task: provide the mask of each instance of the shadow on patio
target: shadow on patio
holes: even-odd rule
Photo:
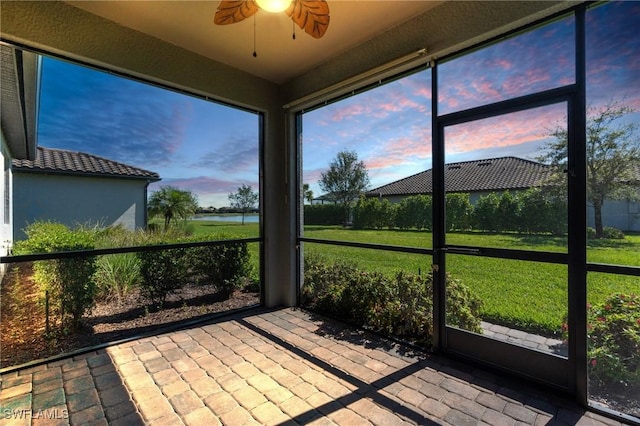
[[[439,356],[415,351],[411,348],[303,311],[284,308],[275,310],[253,309],[223,317],[189,328],[123,343],[103,349],[2,375],[0,402],[3,419],[9,424],[225,424],[232,425],[255,424],[376,424],[493,424],[617,424],[611,420],[586,411],[567,399],[531,384],[510,379]]]

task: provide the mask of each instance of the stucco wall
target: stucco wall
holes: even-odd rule
[[[12,199],[12,187],[11,183],[12,177],[10,167],[11,158],[4,134],[0,129],[1,146],[0,153],[0,165],[2,168],[0,171],[0,191],[2,195],[2,205],[0,205],[0,256],[8,255],[13,242],[13,232],[12,223],[13,221],[11,204],[5,210],[5,200],[8,198],[10,204]],[[0,267],[0,281],[6,269],[6,265],[2,264]],[[7,165],[9,170],[5,171]],[[8,178],[9,182],[5,182]]]
[[[72,226],[79,224],[100,224],[105,226],[119,224],[129,229],[139,228],[145,226],[145,180],[133,180],[55,175],[48,175],[29,173],[14,173],[14,236],[17,241],[26,238],[23,230],[28,224],[38,220],[49,220]]]
[[[640,202],[627,200],[606,200],[602,208],[603,226],[616,228],[626,232],[629,231],[640,232]],[[587,225],[594,228],[594,214],[593,207],[588,206],[587,211]]]

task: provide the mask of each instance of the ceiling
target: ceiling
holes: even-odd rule
[[[255,16],[255,36],[257,57],[253,57],[254,45],[254,17],[231,25],[219,26],[212,23],[219,1],[66,1],[71,5],[151,36],[278,84],[282,84],[301,74],[305,73],[346,51],[403,22],[434,7],[443,1],[410,0],[406,1],[353,0],[328,0],[331,20],[326,34],[320,39],[313,38],[296,26],[296,39],[292,39],[293,23],[285,13],[275,14],[260,10]]]

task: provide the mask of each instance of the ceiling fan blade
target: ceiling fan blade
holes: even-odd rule
[[[224,25],[236,23],[254,15],[259,9],[254,0],[247,1],[221,1],[214,16],[214,23],[218,25]]]
[[[329,25],[330,20],[329,11],[329,6],[325,0],[294,0],[292,4],[286,11],[287,15],[302,29],[308,34],[315,38],[321,38],[325,33]]]

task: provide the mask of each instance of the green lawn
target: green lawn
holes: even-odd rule
[[[447,259],[447,268],[450,273],[472,289],[483,301],[483,319],[519,326],[526,329],[553,332],[559,331],[566,313],[567,289],[567,266],[523,261],[486,258],[451,254]],[[430,256],[308,243],[304,243],[305,252],[321,254],[330,260],[355,262],[363,269],[393,274],[401,270],[416,273],[423,273],[431,268]],[[305,237],[426,248],[431,247],[431,233],[425,232],[389,230],[352,230],[339,227],[306,226]],[[447,235],[447,244],[557,252],[566,252],[566,238],[547,236],[490,235],[477,233],[455,233]],[[640,266],[640,235],[631,235],[620,241],[589,241],[588,258],[590,262]],[[613,292],[640,293],[640,278],[597,273],[590,273],[588,277],[588,298],[590,303],[597,303]],[[221,233],[241,237],[255,237],[259,235],[258,224],[233,224],[221,222],[191,221],[197,234]],[[257,262],[258,244],[250,244],[253,260]]]
[[[237,238],[252,238],[260,236],[259,229],[259,225],[256,223],[246,223],[243,225],[240,223],[214,221],[194,220],[188,222],[192,227],[195,235],[223,234]]]

